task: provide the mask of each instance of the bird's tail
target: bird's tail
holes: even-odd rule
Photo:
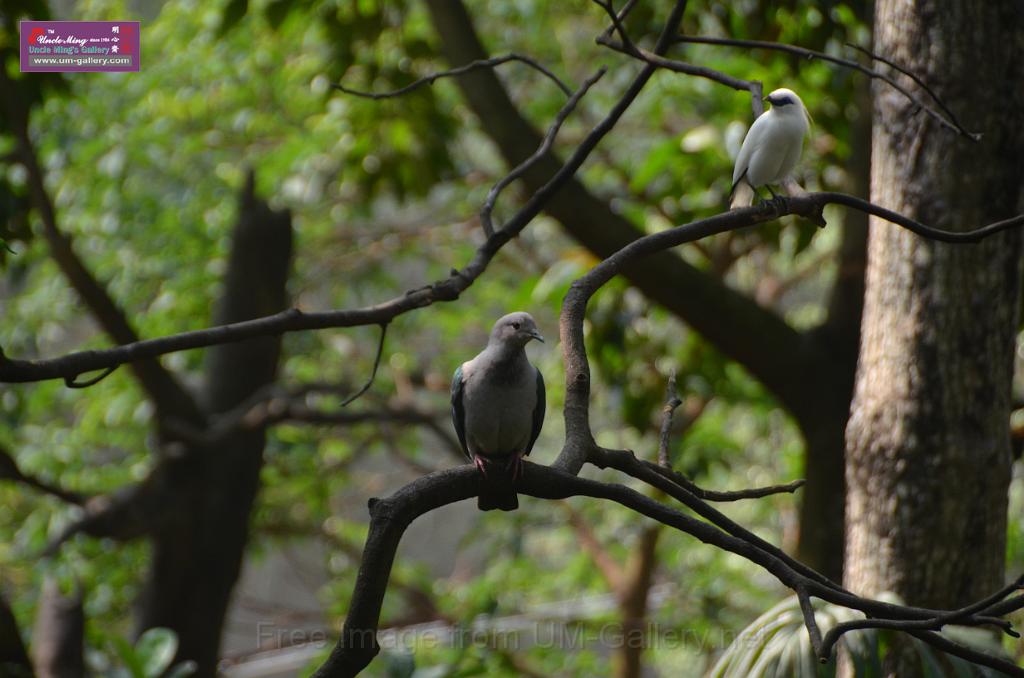
[[[478,499],[478,510],[487,511],[497,509],[505,511],[512,511],[518,509],[519,503],[515,486],[521,471],[521,459],[517,455],[510,459],[488,460],[481,457],[484,472],[481,477],[481,484]]]
[[[755,193],[752,187],[745,181],[738,182],[733,191],[730,204],[730,209],[752,206]]]

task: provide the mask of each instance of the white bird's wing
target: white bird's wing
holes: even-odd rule
[[[732,184],[733,190],[748,171],[751,158],[754,152],[762,143],[765,133],[769,126],[766,112],[757,118],[751,126],[745,137],[735,163]]]
[[[803,138],[801,134],[797,139],[793,140],[787,147],[786,154],[779,168],[776,180],[780,182],[787,178],[794,170],[802,154]]]

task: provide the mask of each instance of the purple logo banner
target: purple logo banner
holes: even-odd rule
[[[140,21],[20,21],[20,71],[25,72],[128,72],[140,70]]]

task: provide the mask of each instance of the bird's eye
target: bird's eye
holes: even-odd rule
[[[516,330],[520,329],[520,325],[522,325],[518,322],[513,322],[512,325],[515,330]]]

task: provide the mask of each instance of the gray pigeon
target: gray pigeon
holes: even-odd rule
[[[544,342],[531,315],[524,312],[515,312],[504,316],[495,323],[486,348],[473,359],[464,363],[455,371],[451,387],[451,398],[453,423],[464,453],[477,466],[484,478],[484,486],[478,498],[478,509],[483,510],[499,509],[509,511],[519,507],[514,485],[522,473],[522,457],[529,454],[539,435],[545,414],[545,388],[541,373],[528,361],[524,348],[532,338]]]

